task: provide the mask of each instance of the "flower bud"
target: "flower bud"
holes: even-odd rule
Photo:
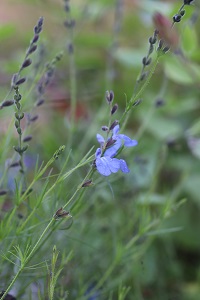
[[[103,126],[101,127],[102,131],[108,131],[110,129],[106,126]]]
[[[32,45],[28,51],[28,55],[36,51],[37,47],[37,45]]]
[[[39,35],[37,34],[35,34],[32,40],[32,43],[36,43],[38,41],[39,37]]]
[[[92,180],[86,180],[82,185],[82,187],[88,187],[92,185],[93,185]]]
[[[32,136],[30,135],[27,136],[23,138],[23,142],[28,142],[32,140]]]
[[[112,115],[116,112],[118,108],[118,104],[116,104],[112,107],[111,111],[111,115]]]
[[[184,0],[184,5],[189,5],[195,0]]]
[[[173,17],[173,21],[178,23],[179,22],[181,21],[182,16],[179,14],[175,14]]]
[[[111,91],[106,91],[106,95],[105,96],[108,103],[109,104],[113,101],[114,97],[114,93],[111,89]]]
[[[17,85],[23,84],[26,80],[26,78],[24,77],[20,79],[16,82],[16,86]]]
[[[19,162],[14,162],[9,165],[9,168],[16,167],[20,166],[20,162],[18,161]]]
[[[119,124],[119,121],[117,120],[115,120],[111,125],[109,129],[110,130],[112,130],[115,126]]]
[[[31,65],[32,61],[31,59],[27,59],[23,62],[22,67],[23,68],[25,68]]]
[[[14,101],[12,100],[5,100],[1,105],[1,107],[8,107],[13,105],[14,103]]]

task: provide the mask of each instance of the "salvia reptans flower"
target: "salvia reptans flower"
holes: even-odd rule
[[[97,148],[95,156],[96,157],[95,164],[97,170],[100,174],[104,176],[108,176],[119,171],[120,169],[123,173],[127,173],[130,171],[125,161],[126,160],[116,158],[117,155],[122,148],[123,147],[132,147],[137,145],[137,141],[132,139],[127,136],[123,134],[119,134],[119,132],[120,128],[118,124],[113,128],[112,133],[112,137],[110,137],[106,142],[105,139],[99,134],[96,135],[97,139],[100,144],[101,148]]]

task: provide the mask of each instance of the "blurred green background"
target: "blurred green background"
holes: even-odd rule
[[[131,171],[130,175],[113,177],[108,181],[95,177],[97,185],[87,191],[80,204],[72,208],[74,223],[69,231],[61,231],[53,235],[50,245],[57,240],[57,247],[63,251],[74,250],[74,258],[64,270],[58,285],[58,291],[66,288],[69,292],[69,299],[128,299],[197,300],[200,296],[200,160],[200,47],[200,21],[199,17],[200,3],[196,0],[193,5],[185,7],[186,13],[181,22],[175,25],[176,35],[178,42],[172,50],[162,57],[150,83],[142,96],[141,104],[133,108],[126,130],[130,137],[138,139],[139,144],[135,149],[124,154]],[[75,19],[74,42],[77,89],[76,130],[73,138],[71,166],[84,156],[92,145],[97,146],[95,135],[107,121],[104,91],[112,89],[119,107],[116,118],[120,118],[125,106],[126,99],[130,99],[139,73],[142,66],[142,58],[146,55],[148,48],[148,40],[155,28],[153,16],[158,11],[170,20],[180,7],[183,1],[96,0],[73,0],[71,4],[71,17]],[[30,164],[30,175],[38,152],[41,160],[48,160],[52,154],[60,145],[68,143],[70,96],[70,64],[67,46],[70,39],[69,30],[62,25],[66,19],[63,2],[58,0],[17,1],[1,0],[0,9],[0,88],[3,101],[9,89],[12,75],[18,71],[28,45],[33,35],[33,29],[39,17],[44,15],[44,28],[40,38],[40,47],[34,57],[34,63],[42,54],[41,68],[63,50],[63,57],[56,67],[54,78],[46,93],[44,106],[39,109],[39,121],[30,131],[34,138],[30,145],[27,160]],[[12,114],[12,108],[0,111],[0,137],[4,146],[1,150],[3,164],[12,152],[16,137],[13,129],[9,146],[4,142]],[[43,210],[48,216],[73,190],[73,186],[78,184],[76,175],[53,195],[54,202],[46,200]],[[82,296],[88,288],[97,283],[119,254],[120,258],[114,270],[93,297]],[[33,105],[35,95],[33,89],[31,93],[26,93],[26,85],[21,88],[24,104],[24,109],[28,111]],[[129,286],[130,290],[125,298],[119,298],[120,286]],[[37,272],[24,286],[45,277],[42,272]],[[27,78],[34,74],[33,67],[25,72]],[[134,236],[138,237],[131,247],[126,245]],[[45,258],[48,245],[41,252],[41,259]],[[77,173],[80,180],[84,175],[85,169]],[[57,162],[56,171],[61,170],[62,162]]]

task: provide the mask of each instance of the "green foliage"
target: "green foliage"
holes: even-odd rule
[[[1,249],[0,264],[0,299],[6,299],[6,294],[15,292],[16,299],[71,299],[86,300],[177,299],[184,300],[197,299],[200,293],[198,284],[200,276],[199,235],[200,130],[199,113],[199,34],[198,5],[184,6],[185,14],[179,23],[174,24],[180,39],[178,48],[166,51],[168,45],[160,43],[151,18],[155,10],[165,11],[166,17],[179,13],[178,3],[162,3],[158,1],[141,1],[138,5],[122,1],[66,1],[60,6],[50,1],[49,6],[42,1],[37,1],[36,7],[44,11],[45,44],[42,31],[43,19],[39,20],[31,36],[31,25],[24,26],[24,36],[29,36],[31,41],[26,50],[18,47],[20,43],[24,44],[24,40],[14,39],[17,26],[5,25],[0,28],[0,40],[4,42],[4,51],[2,61],[2,78],[0,114],[0,209],[0,245]],[[108,177],[101,176],[95,169],[96,133],[109,136],[109,132],[101,132],[101,126],[110,126],[114,120],[119,120],[121,133],[139,141],[134,149],[123,147],[120,154],[128,163],[130,173],[117,172]],[[114,115],[110,113],[113,104],[107,105],[104,94],[106,90],[113,90],[118,108]],[[15,73],[11,87],[8,79],[11,73]],[[32,14],[37,14],[34,8],[30,6]],[[7,42],[8,37],[16,48]],[[26,2],[20,1],[21,9]],[[23,18],[29,18],[28,11]]]

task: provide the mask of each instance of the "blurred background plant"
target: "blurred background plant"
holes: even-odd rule
[[[153,299],[198,299],[200,292],[200,242],[198,229],[200,225],[200,198],[199,194],[200,172],[200,156],[199,85],[200,80],[199,17],[200,4],[197,0],[184,7],[186,12],[182,19],[171,28],[173,17],[180,9],[182,1],[125,0],[65,1],[51,0],[23,1],[1,0],[0,21],[0,59],[1,65],[0,76],[1,102],[14,99],[14,91],[4,100],[10,88],[11,79],[20,69],[33,36],[32,31],[40,17],[44,17],[43,30],[37,42],[37,48],[31,55],[31,64],[21,72],[26,82],[19,85],[21,109],[25,116],[19,124],[29,146],[24,153],[24,174],[20,172],[19,158],[13,148],[19,139],[19,129],[17,135],[13,106],[0,109],[0,136],[1,140],[0,155],[0,201],[1,209],[0,238],[2,255],[0,261],[0,288],[3,294],[14,276],[22,269],[9,293],[15,299]],[[109,113],[105,98],[105,90],[113,90],[118,108],[115,119],[120,119],[131,96],[142,69],[142,62],[148,50],[149,40],[156,27],[161,37],[172,49],[162,56],[150,82],[132,111],[123,133],[138,141],[138,146],[123,152],[130,169],[130,174],[113,174],[108,178],[96,173],[92,176],[92,184],[75,194],[92,163],[90,148],[97,148],[96,133],[101,133],[101,126],[108,124]],[[40,242],[36,244],[49,221],[54,219]],[[67,204],[66,211],[61,208]],[[88,157],[81,161],[88,152]]]

